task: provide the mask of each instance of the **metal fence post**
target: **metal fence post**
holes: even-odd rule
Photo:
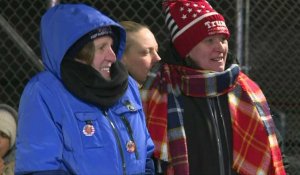
[[[248,61],[249,59],[248,51],[249,49],[249,11],[250,5],[249,0],[237,0],[237,10],[236,39],[236,52],[237,58],[240,64],[243,71],[247,74],[249,73],[249,69],[250,69]]]

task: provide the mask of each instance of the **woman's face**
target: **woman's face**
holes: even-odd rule
[[[116,60],[116,56],[112,48],[113,46],[113,39],[109,36],[102,36],[93,40],[94,48],[95,48],[94,55],[93,59],[91,63],[91,66],[101,74],[103,78],[107,80],[111,80],[111,76],[110,71],[111,66]],[[87,62],[79,59],[77,59],[75,60],[84,64],[88,64]]]
[[[2,132],[0,130],[0,157],[3,158],[6,154],[8,151],[10,147],[10,141],[8,137],[9,136],[7,136]]]
[[[228,42],[224,35],[220,34],[219,35],[215,35],[207,37],[200,42],[192,49],[188,55],[190,58],[199,68],[203,70],[207,70],[219,72],[224,71],[228,52]]]
[[[153,34],[150,30],[146,28],[143,28],[137,32],[133,33],[129,33],[127,34],[130,39],[129,47],[124,55],[122,59],[122,61],[126,66],[129,72],[138,83],[143,84],[147,77],[147,75],[150,70],[154,64],[160,60],[161,60],[160,56],[158,54],[158,45],[156,40]]]

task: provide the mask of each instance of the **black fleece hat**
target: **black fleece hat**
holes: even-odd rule
[[[105,26],[107,27],[102,27],[89,32],[76,41],[68,50],[65,56],[66,57],[73,59],[76,55],[88,42],[92,41],[97,38],[108,35],[112,37],[115,41],[115,37],[113,31],[110,26]]]

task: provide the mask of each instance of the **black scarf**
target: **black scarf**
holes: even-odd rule
[[[61,66],[61,74],[62,80],[67,89],[76,96],[83,100],[96,105],[102,108],[107,108],[111,106],[116,103],[119,98],[124,94],[127,89],[128,85],[128,73],[125,67],[122,63],[118,61],[112,64],[111,71],[111,80],[107,80],[103,78],[99,72],[89,65],[83,64],[73,60],[69,59],[63,59]]]

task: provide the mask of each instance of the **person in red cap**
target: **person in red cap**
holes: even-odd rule
[[[143,89],[141,93],[149,131],[155,145],[154,157],[157,161],[157,172],[164,174],[171,174],[186,175],[190,174],[213,175],[230,175],[234,174],[247,175],[282,175],[286,174],[283,164],[281,152],[275,132],[275,126],[271,116],[267,101],[259,86],[240,70],[239,66],[229,54],[228,41],[230,34],[223,16],[214,10],[206,0],[170,0],[163,3],[166,24],[170,32],[171,40],[171,46],[168,54],[164,58],[160,68],[156,73],[155,77],[147,80],[148,86]]]

